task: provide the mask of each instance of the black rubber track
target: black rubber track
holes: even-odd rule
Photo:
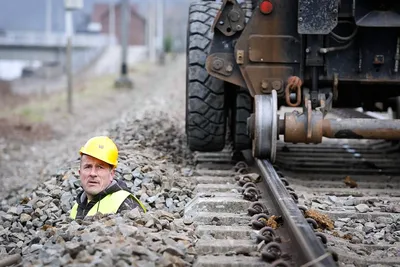
[[[187,39],[187,77],[186,100],[186,128],[187,140],[190,150],[208,152],[219,151],[223,149],[225,145],[226,123],[227,114],[225,104],[224,82],[213,77],[208,74],[205,67],[206,60],[213,36],[211,29],[215,17],[222,4],[213,2],[196,1],[190,5]]]

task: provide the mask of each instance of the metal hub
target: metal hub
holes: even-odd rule
[[[274,89],[270,95],[255,95],[255,114],[254,118],[253,139],[253,144],[252,148],[253,156],[260,159],[267,159],[274,163],[276,155],[276,146],[278,130],[277,105],[277,94]]]

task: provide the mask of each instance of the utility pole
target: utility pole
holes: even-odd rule
[[[149,22],[148,18],[146,19],[145,20],[145,45],[147,49],[146,52],[148,58],[149,56],[149,49],[148,51],[149,45]],[[149,8],[149,4],[147,0],[147,3],[145,7],[148,13]]]
[[[109,7],[109,29],[110,41],[110,45],[113,44],[113,43],[115,39],[115,5],[112,0],[110,0]]]
[[[50,35],[52,31],[52,0],[46,0],[46,35]]]
[[[122,12],[121,21],[121,44],[122,48],[121,55],[121,71],[120,76],[115,83],[115,87],[120,88],[133,88],[133,83],[128,76],[128,69],[127,60],[128,52],[129,30],[131,10],[129,0],[121,0],[121,14]]]
[[[66,34],[67,41],[66,50],[66,61],[67,83],[67,101],[68,113],[72,114],[73,113],[72,108],[72,103],[73,83],[72,62],[72,38],[73,30],[72,11],[70,10],[66,10],[65,18]]]
[[[163,65],[165,61],[164,48],[164,0],[158,0],[157,3],[157,16],[156,14],[157,22],[157,52],[158,60],[159,64]]]
[[[147,21],[148,25],[148,41],[149,57],[151,62],[154,63],[156,62],[156,47],[155,43],[156,25],[156,12],[155,1],[157,0],[149,0],[148,3],[148,11],[149,13]]]
[[[46,0],[46,19],[45,26],[46,38],[50,38],[50,37],[52,30],[52,0]],[[48,81],[50,75],[49,66],[46,65],[45,68],[45,77],[44,82],[43,91],[47,91],[47,87]]]
[[[77,9],[81,9],[83,6],[83,0],[65,0],[65,28],[67,41],[66,44],[66,61],[67,83],[67,103],[68,113],[73,114],[72,107],[72,103],[73,83],[72,60],[72,39],[74,30],[73,27],[73,22],[72,11]]]

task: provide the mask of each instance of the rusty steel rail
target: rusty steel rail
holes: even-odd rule
[[[318,266],[337,266],[337,265],[329,252],[326,252],[323,246],[316,236],[309,224],[305,219],[301,212],[281,181],[278,175],[271,164],[267,161],[258,159],[257,164],[264,178],[264,182],[267,188],[270,197],[277,210],[281,214],[284,223],[287,227],[290,238],[290,242],[294,244],[297,248],[300,262],[295,262],[301,267]]]

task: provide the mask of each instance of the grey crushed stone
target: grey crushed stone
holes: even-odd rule
[[[116,142],[120,151],[120,163],[116,171],[116,179],[124,180],[137,197],[141,199],[148,210],[145,215],[138,210],[125,211],[119,215],[100,215],[80,221],[71,221],[68,217],[68,212],[73,205],[75,196],[81,191],[78,173],[78,159],[68,162],[45,182],[39,185],[31,192],[26,192],[22,189],[9,195],[0,202],[0,247],[4,247],[0,252],[0,259],[9,254],[21,253],[23,257],[23,265],[40,266],[46,265],[57,266],[65,265],[74,266],[85,264],[100,266],[139,266],[184,266],[191,265],[195,259],[194,243],[197,239],[192,222],[182,219],[184,207],[191,200],[195,184],[189,177],[183,177],[180,171],[183,165],[191,163],[184,144],[183,129],[166,114],[161,114],[146,114],[141,121],[126,119],[109,130],[109,134]]]
[[[35,177],[37,168],[23,174],[31,181],[46,181],[36,186],[25,186],[7,195],[0,202],[0,259],[9,254],[22,253],[24,266],[86,266],[186,266],[192,264],[196,254],[193,245],[197,238],[194,233],[194,226],[185,224],[181,218],[185,204],[191,200],[194,185],[189,177],[182,179],[181,169],[186,169],[189,174],[193,172],[191,167],[185,166],[192,161],[185,147],[184,126],[184,78],[185,66],[182,56],[176,67],[166,67],[158,76],[163,79],[163,87],[146,86],[152,90],[139,90],[135,92],[136,98],[129,100],[134,108],[124,114],[103,131],[95,130],[96,134],[107,134],[116,141],[120,151],[119,165],[116,172],[117,179],[123,179],[131,190],[142,200],[149,212],[144,215],[137,210],[129,211],[119,215],[100,216],[79,221],[70,221],[67,212],[71,209],[74,198],[80,191],[77,169],[78,164],[75,147],[62,155],[55,151],[45,155],[53,161],[44,163],[45,157],[38,159],[38,166],[47,166]],[[2,146],[6,141],[0,140],[1,157],[7,157],[12,153],[22,153],[18,147]],[[35,150],[36,154],[41,153],[42,144],[38,143],[30,147],[24,145],[23,150]],[[74,133],[73,139],[86,139],[77,129]],[[161,81],[157,78],[155,84],[159,85]],[[172,98],[175,104],[171,108]],[[151,197],[155,201],[146,201]],[[13,177],[19,177],[17,172]]]
[[[400,216],[392,215],[374,217],[372,212],[386,212],[397,213],[398,203],[386,200],[381,200],[378,196],[360,200],[353,196],[343,197],[338,197],[331,195],[323,197],[306,197],[305,204],[310,207],[322,210],[335,210],[348,213],[347,217],[338,218],[334,220],[334,230],[324,230],[331,235],[337,236],[344,241],[355,245],[344,248],[340,246],[339,250],[343,250],[365,256],[380,258],[396,257],[399,255],[400,239],[399,231],[400,223]],[[358,249],[357,244],[366,245],[378,246],[378,248],[370,249]],[[354,211],[361,214],[366,214],[362,217],[357,216]],[[379,249],[379,246],[388,247],[391,249]],[[330,243],[333,245],[336,243]]]
[[[355,207],[355,208],[357,211],[361,213],[365,213],[369,211],[370,210],[368,205],[364,204],[360,204],[356,206]]]

